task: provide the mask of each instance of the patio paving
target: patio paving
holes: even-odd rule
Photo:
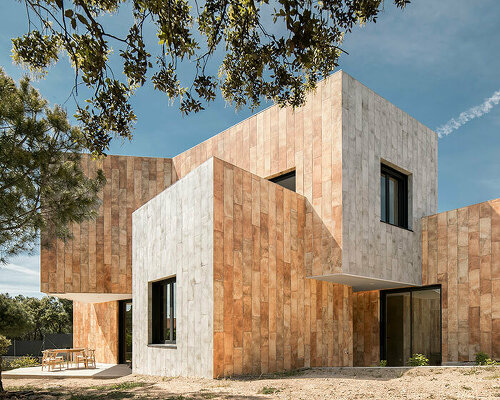
[[[127,364],[107,364],[97,363],[95,368],[83,369],[85,368],[65,368],[60,371],[58,370],[53,371],[41,370],[41,367],[34,367],[20,368],[8,371],[2,372],[2,379],[17,379],[38,378],[42,379],[47,378],[55,379],[74,378],[105,379],[110,379],[119,378],[131,374],[132,370]]]

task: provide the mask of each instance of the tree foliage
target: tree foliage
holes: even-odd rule
[[[70,224],[74,222],[81,222],[95,216],[99,202],[98,193],[105,181],[102,171],[98,171],[95,177],[86,177],[80,165],[81,154],[83,150],[80,130],[71,126],[63,109],[57,106],[50,108],[47,103],[30,84],[28,78],[23,78],[18,85],[0,69],[0,263],[14,255],[32,249],[37,240],[40,229],[44,229],[48,243],[55,238],[65,239],[71,237]]]
[[[28,314],[22,303],[11,297],[5,294],[0,294],[0,335],[3,335],[9,338],[17,338],[21,337],[29,331],[30,327],[30,323]]]
[[[2,370],[2,357],[7,351],[11,343],[11,341],[4,336],[5,335],[0,334],[0,392],[3,392],[4,390],[2,382],[2,374],[1,376]]]
[[[344,35],[352,30],[357,23],[375,22],[383,6],[383,0],[322,0],[318,1],[280,0],[208,0],[202,1],[175,0],[20,0],[25,4],[29,23],[29,32],[13,40],[13,56],[15,61],[28,67],[38,74],[45,74],[50,66],[57,62],[62,53],[67,54],[75,70],[75,90],[81,82],[92,89],[94,94],[85,106],[77,105],[77,117],[81,122],[89,147],[98,154],[106,150],[113,135],[130,138],[135,115],[129,101],[134,90],[150,80],[155,89],[166,94],[173,101],[178,98],[181,112],[185,114],[202,110],[207,103],[215,99],[217,87],[221,89],[224,99],[238,108],[247,104],[255,109],[264,97],[283,105],[301,106],[307,92],[315,87],[317,81],[329,74],[337,67]],[[133,20],[123,33],[111,32],[102,21],[105,16],[132,13]],[[120,80],[109,65],[113,45],[118,49],[124,78]],[[149,26],[155,26],[158,45],[149,45],[143,30]],[[186,79],[179,79],[179,67],[182,63],[193,69]],[[391,0],[400,8],[404,8],[410,0]],[[219,53],[224,55],[219,66],[217,61]]]
[[[43,297],[40,299],[33,297],[25,297],[21,295],[12,297],[7,294],[0,294],[0,333],[11,339],[36,340],[42,340],[44,335],[56,333],[72,333],[72,301],[48,296]]]

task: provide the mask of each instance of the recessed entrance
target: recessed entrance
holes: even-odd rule
[[[131,364],[132,360],[132,300],[124,300],[119,302],[119,363],[124,364]]]
[[[429,360],[431,365],[441,365],[441,293],[440,286],[429,286],[425,287],[381,291],[381,359],[387,360],[387,366],[402,366],[408,364],[408,360],[412,355],[417,353],[424,354]]]

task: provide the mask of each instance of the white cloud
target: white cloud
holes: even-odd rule
[[[492,96],[488,98],[481,104],[477,106],[472,107],[465,111],[461,113],[457,118],[453,118],[449,120],[445,125],[439,126],[436,130],[440,138],[448,135],[452,132],[468,122],[473,119],[478,118],[490,112],[493,107],[497,105],[500,101],[500,90],[497,90]]]
[[[33,255],[23,255],[15,257],[8,261],[12,261],[5,265],[0,265],[0,292],[15,295],[21,294],[23,295],[40,297],[44,295],[40,292],[40,256],[38,253]]]
[[[377,70],[392,69],[396,67],[406,68],[392,75],[394,80],[413,75],[417,77],[425,76],[430,82],[441,77],[447,79],[470,79],[473,73],[475,77],[482,75],[494,76],[495,66],[498,61],[495,45],[498,41],[497,13],[490,11],[497,7],[498,0],[484,0],[480,2],[472,2],[468,0],[443,0],[437,1],[413,1],[402,11],[391,2],[386,2],[385,11],[380,14],[377,23],[369,23],[362,28],[356,28],[347,36],[343,47],[350,55],[341,55],[341,67],[349,71],[348,67],[358,70],[358,64]],[[402,82],[403,87],[408,86]]]
[[[29,268],[23,266],[10,263],[9,264],[3,265],[1,268],[23,274],[30,275],[39,276],[39,272],[33,270]]]

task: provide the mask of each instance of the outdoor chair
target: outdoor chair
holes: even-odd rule
[[[95,350],[91,349],[84,349],[83,353],[78,355],[77,354],[76,360],[77,368],[79,368],[79,363],[83,363],[84,367],[87,368],[96,368],[95,354]]]
[[[42,372],[44,367],[47,367],[48,372],[49,371],[53,370],[57,367],[61,370],[63,366],[64,361],[62,356],[57,356],[53,351],[49,350],[44,350],[42,354],[43,355],[42,360],[42,368],[41,366]]]

